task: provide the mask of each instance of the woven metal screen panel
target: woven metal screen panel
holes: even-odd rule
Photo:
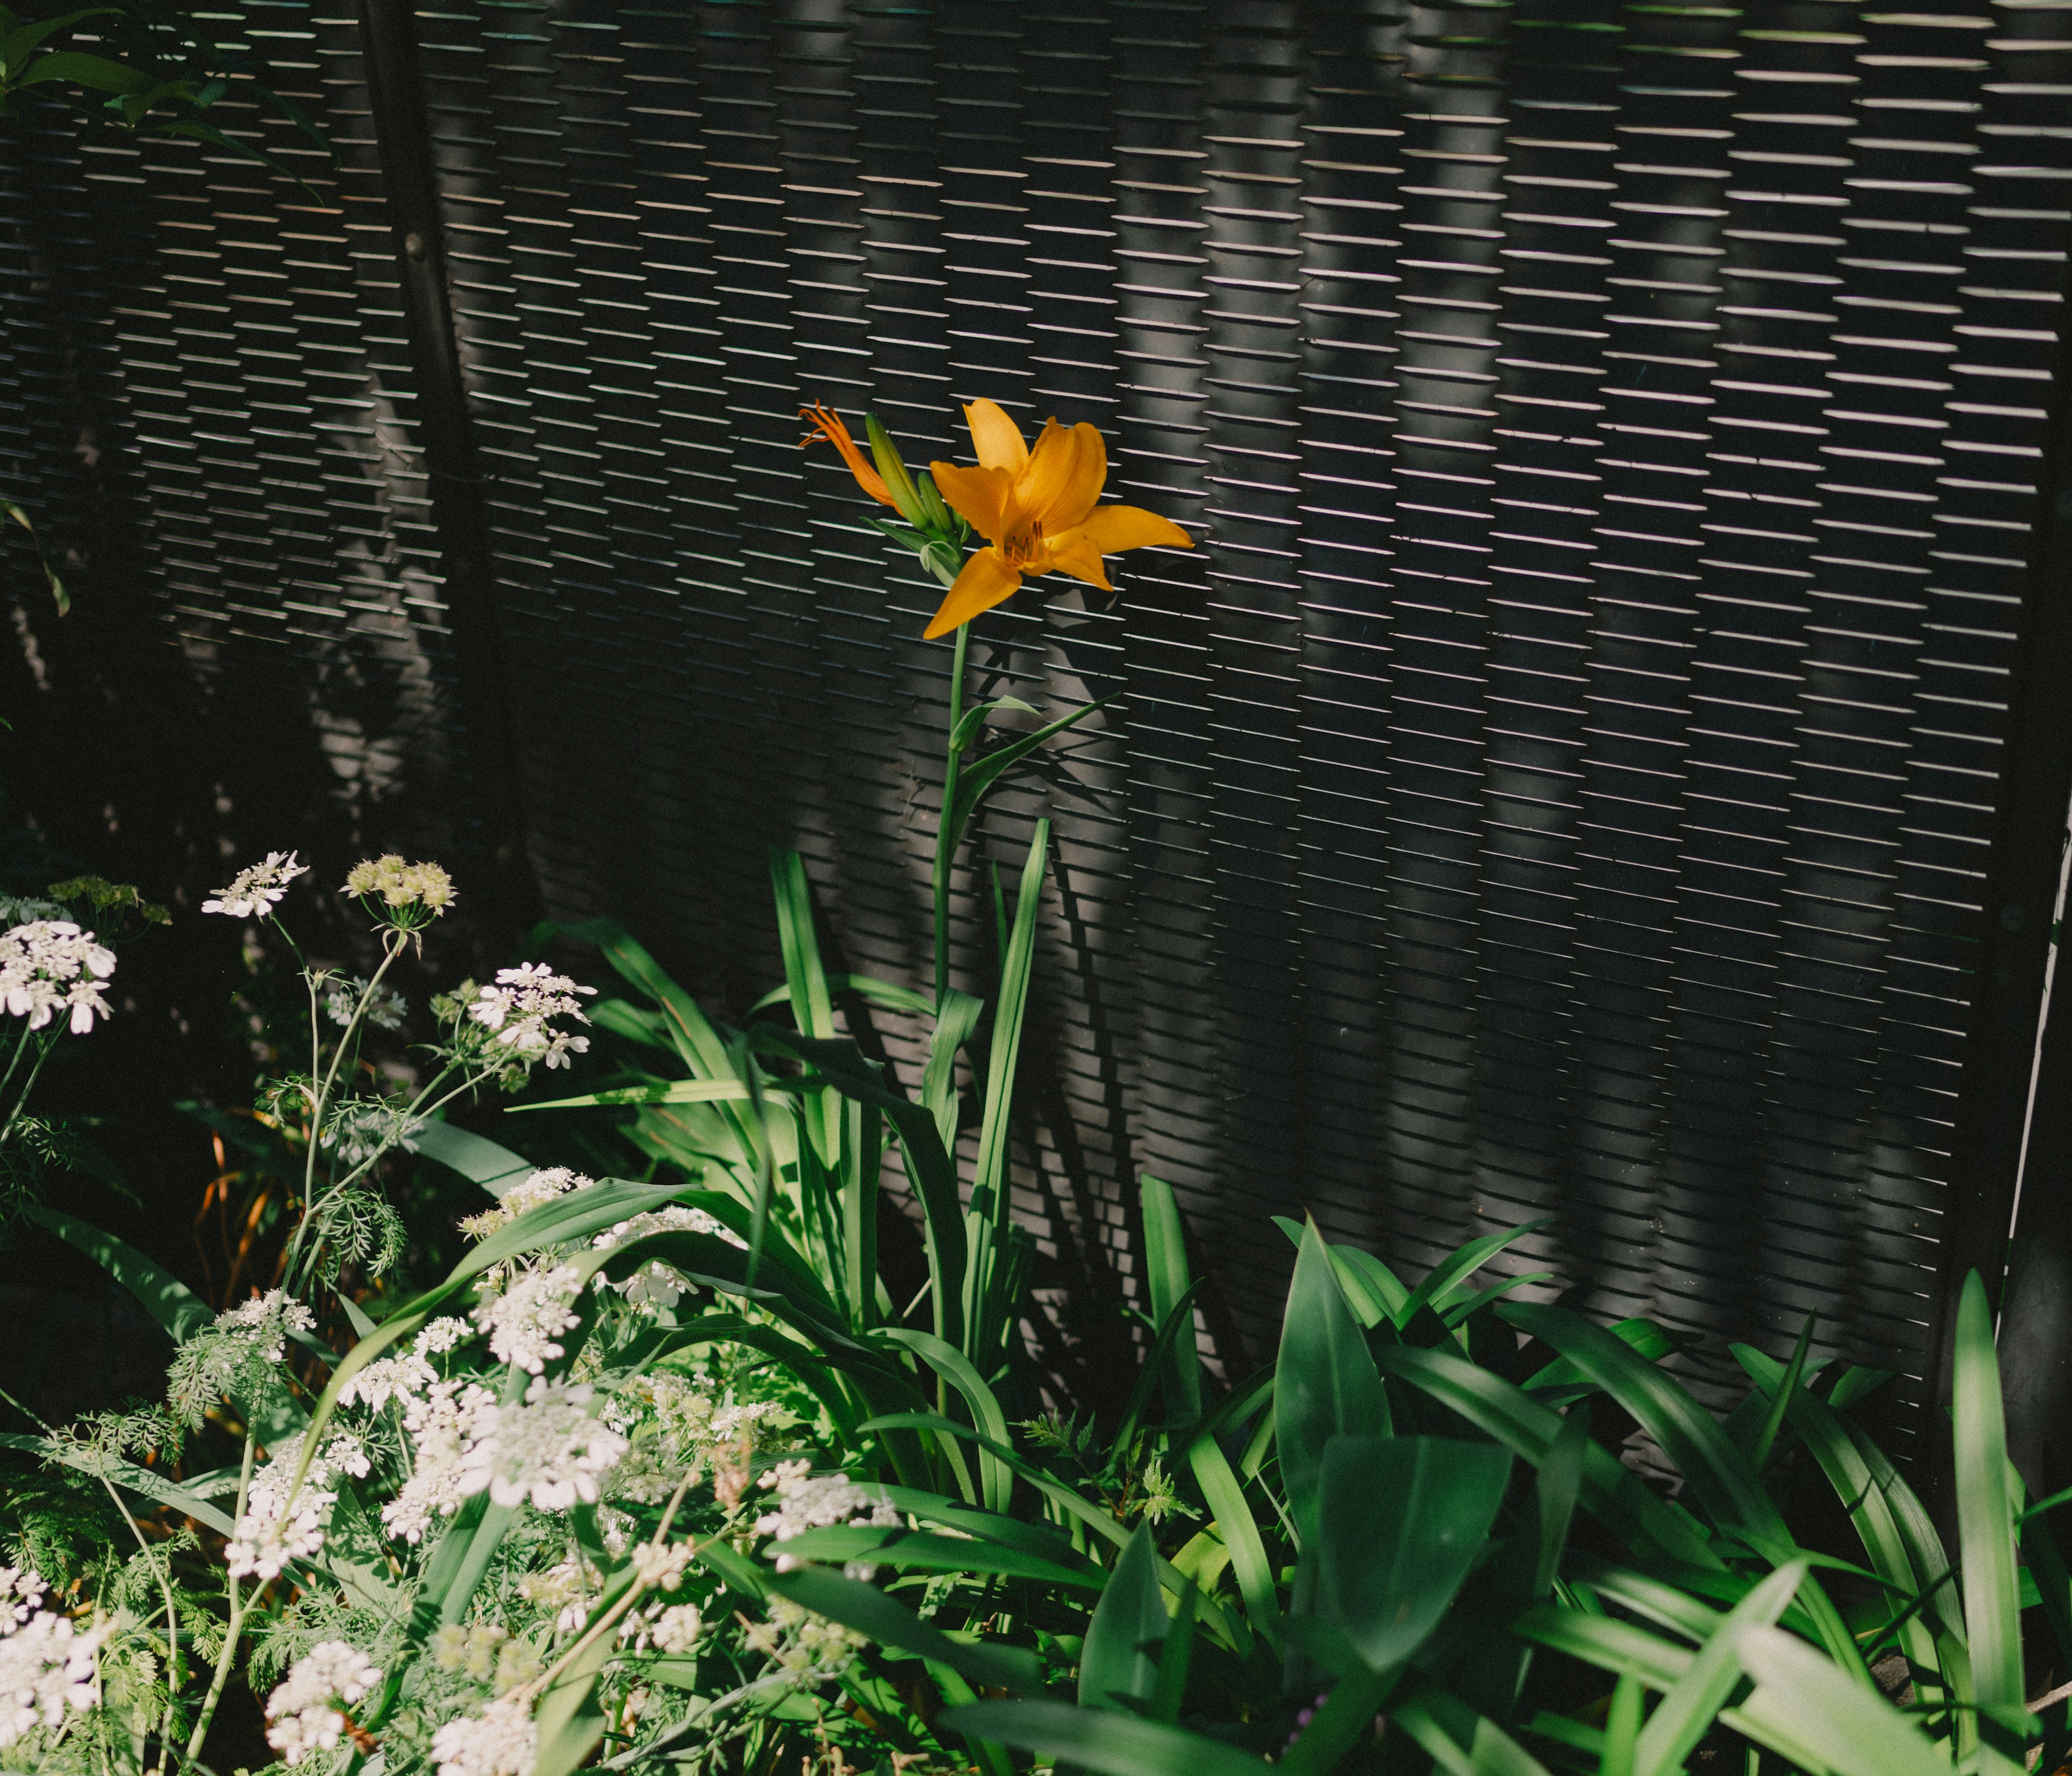
[[[1129,1181],[1143,1168],[1174,1178],[1217,1282],[1223,1342],[1268,1337],[1288,1256],[1265,1217],[1302,1211],[1414,1272],[1457,1240],[1545,1215],[1511,1267],[1550,1269],[1591,1309],[1774,1342],[1816,1307],[1832,1346],[1918,1375],[2068,236],[2072,17],[2029,3],[1918,14],[1827,4],[980,4],[458,5],[418,14],[457,328],[489,501],[531,848],[553,911],[623,917],[701,991],[739,1011],[776,976],[764,848],[804,848],[845,967],[920,980],[948,647],[917,640],[934,599],[859,522],[867,508],[830,455],[798,450],[802,401],[876,409],[916,459],[968,454],[955,404],[988,395],[1025,421],[1089,419],[1109,438],[1112,491],[1186,523],[1200,547],[1123,559],[1113,598],[1038,582],[981,624],[976,678],[1054,710],[1083,694],[1116,700],[985,821],[978,855],[1012,870],[1039,812],[1061,827],[1042,940],[1021,1203],[1056,1254],[1046,1288],[1128,1272]],[[426,732],[438,732],[437,586],[410,565],[421,507],[374,182],[290,228],[282,190],[175,156],[150,191],[161,282],[190,224],[226,289],[232,241],[309,240],[332,311],[279,306],[278,347],[196,345],[170,299],[97,336],[126,392],[177,352],[187,409],[229,377],[224,461],[138,426],[124,446],[164,499],[148,522],[171,622],[227,659],[258,659],[310,601],[305,679],[422,645]],[[318,27],[303,54],[365,168],[349,34]],[[959,957],[982,978],[993,919],[985,870],[959,884]],[[349,617],[344,587],[379,583],[384,639]],[[287,423],[251,391],[278,375],[303,405]],[[302,445],[261,461],[253,441],[286,422]]]
[[[257,6],[247,13],[281,92],[325,125],[335,161],[266,105],[227,102],[223,122],[273,166],[222,149],[80,128],[61,105],[7,139],[0,304],[0,372],[6,385],[0,475],[67,564],[76,609],[54,623],[31,565],[18,579],[33,671],[12,684],[16,739],[84,783],[105,767],[110,830],[150,832],[149,869],[189,868],[184,883],[154,873],[154,891],[195,898],[220,879],[219,837],[245,853],[288,842],[327,851],[373,838],[440,844],[454,825],[439,805],[464,797],[440,583],[391,246],[368,125],[356,19],[295,5]]]

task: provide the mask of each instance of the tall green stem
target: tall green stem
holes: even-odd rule
[[[958,733],[964,717],[964,693],[969,630],[968,623],[956,628],[951,682],[944,787],[939,816],[937,841],[933,875],[935,997],[939,1009],[948,992],[950,939],[949,898],[957,836],[952,825],[960,773],[962,750]]]
[[[236,1577],[228,1579],[228,1618],[224,1638],[208,1692],[185,1753],[190,1766],[199,1759],[231,1671],[241,1632],[244,1610]],[[254,1439],[249,1431],[245,1441],[235,1517],[241,1518],[245,1513],[254,1459]]]

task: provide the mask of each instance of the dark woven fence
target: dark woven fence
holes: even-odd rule
[[[919,981],[948,647],[918,640],[934,598],[858,521],[865,510],[832,456],[799,451],[800,403],[874,407],[915,458],[968,454],[957,401],[1100,426],[1120,495],[1178,518],[1200,547],[1124,559],[1113,598],[1044,580],[981,623],[973,656],[988,685],[1042,704],[1114,700],[985,819],[979,857],[1017,867],[1038,812],[1063,835],[1044,928],[1020,1201],[1054,1258],[1042,1283],[1097,1303],[1128,1293],[1131,1179],[1145,1168],[1176,1180],[1210,1269],[1225,1354],[1268,1336],[1289,1254],[1266,1217],[1304,1212],[1414,1272],[1459,1240],[1544,1217],[1513,1256],[1590,1308],[1776,1345],[1817,1309],[1823,1348],[1900,1369],[1917,1406],[1951,1266],[1998,1260],[2013,1188],[2065,801],[2062,635],[2036,566],[2072,184],[2072,12],[2026,1],[1933,15],[1790,0],[1732,6],[1480,0],[1449,6],[1272,3],[458,5],[410,15],[380,2],[368,21],[295,3],[253,10],[287,90],[326,119],[339,166],[274,129],[267,145],[305,185],[208,150],[76,136],[58,120],[10,146],[0,348],[15,397],[0,464],[80,561],[75,627],[23,619],[78,709],[97,672],[121,723],[177,707],[195,739],[167,793],[257,847],[310,836],[240,828],[254,783],[300,786],[323,830],[448,845],[514,919],[536,882],[549,911],[624,919],[703,993],[738,1012],[776,975],[765,848],[803,848],[845,966]],[[981,971],[993,939],[985,870],[959,884],[959,958]],[[119,614],[155,651],[96,664]]]

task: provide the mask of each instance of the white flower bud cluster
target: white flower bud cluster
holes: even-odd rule
[[[114,972],[115,954],[69,920],[38,920],[13,927],[0,935],[0,1001],[9,1015],[26,1018],[30,1030],[43,1029],[61,1011],[69,1012],[69,1030],[76,1035],[89,1033],[96,1016],[107,1017],[110,1009],[99,985]]]
[[[569,1066],[569,1054],[587,1052],[588,1038],[552,1029],[549,1019],[566,1015],[587,1024],[578,995],[592,995],[597,991],[538,963],[499,971],[495,985],[482,987],[467,1015],[495,1033],[495,1040],[524,1063],[543,1062],[549,1069]]]
[[[382,1672],[347,1642],[335,1640],[319,1643],[294,1664],[286,1679],[273,1691],[265,1705],[268,1741],[290,1767],[315,1751],[335,1749],[349,1722],[337,1704],[351,1707],[368,1695],[381,1682]]]
[[[216,1332],[234,1336],[250,1347],[241,1355],[255,1356],[267,1363],[278,1363],[285,1353],[287,1331],[311,1331],[315,1326],[314,1317],[309,1308],[276,1288],[219,1314],[213,1325]]]
[[[593,1184],[594,1180],[563,1166],[536,1170],[524,1181],[508,1190],[492,1208],[463,1219],[459,1226],[477,1241],[486,1239],[526,1212],[560,1196]]]
[[[308,870],[291,853],[270,852],[265,859],[239,873],[228,886],[201,903],[200,911],[240,919],[270,917],[272,908],[284,898],[289,882]]]

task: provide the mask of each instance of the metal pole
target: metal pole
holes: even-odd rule
[[[495,582],[486,489],[480,473],[450,300],[435,163],[413,14],[406,0],[361,0],[361,35],[373,130],[396,251],[409,356],[417,388],[416,421],[444,580],[470,796],[461,830],[489,867],[489,891],[483,897],[491,927],[524,931],[539,918],[540,898],[524,844],[522,800]]]

